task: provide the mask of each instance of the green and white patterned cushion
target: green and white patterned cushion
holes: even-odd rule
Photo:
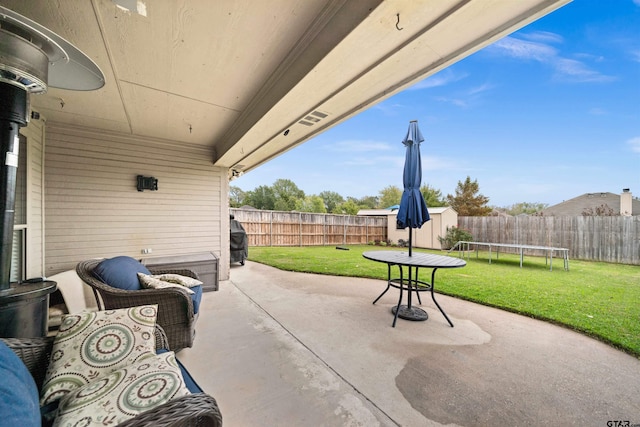
[[[179,284],[188,287],[193,287],[203,285],[203,282],[197,279],[173,273],[164,273],[166,274],[154,275],[154,277],[166,282]]]
[[[75,314],[64,316],[58,333],[55,337],[51,356],[41,392],[40,401],[41,406],[49,405],[73,390],[86,384],[95,379],[106,375],[155,353],[155,337],[154,332],[157,314],[157,305],[147,305],[131,308]]]
[[[185,281],[176,279],[176,277],[185,277],[173,274],[161,275],[148,275],[141,273],[137,273],[141,287],[149,289],[159,289],[173,287],[185,289],[190,295],[195,293],[187,286]],[[185,279],[195,280],[199,286],[202,282],[186,277]]]
[[[147,358],[95,380],[84,386],[71,392],[61,400],[58,410],[58,414],[53,427],[68,426],[116,425],[141,413],[155,408],[173,399],[190,394],[185,385],[173,352],[169,352]]]

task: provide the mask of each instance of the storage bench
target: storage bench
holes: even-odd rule
[[[195,272],[203,283],[202,288],[205,292],[218,290],[219,274],[219,258],[212,252],[202,252],[189,254],[170,256],[165,256],[146,258],[141,260],[142,264],[148,267],[160,267],[164,269],[187,269]]]

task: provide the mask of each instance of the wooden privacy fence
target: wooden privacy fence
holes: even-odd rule
[[[291,212],[260,210],[245,210],[231,207],[230,212],[244,227],[248,237],[249,246],[313,246],[351,244],[366,244],[374,240],[387,240],[387,218],[298,212]]]
[[[518,216],[516,217],[458,217],[458,227],[470,232],[474,240],[480,242],[503,243],[526,245],[548,246],[568,248],[570,257],[576,259],[640,265],[640,216],[552,216],[548,217],[528,216]]]

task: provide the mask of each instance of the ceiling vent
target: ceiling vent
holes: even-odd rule
[[[312,126],[319,122],[323,119],[329,116],[327,114],[316,110],[310,113],[300,120],[299,119],[298,123],[306,126]]]

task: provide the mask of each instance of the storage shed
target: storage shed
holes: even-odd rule
[[[432,249],[442,249],[440,242],[437,237],[444,237],[448,227],[457,227],[458,214],[452,207],[430,207],[428,209],[430,216],[430,220],[419,229],[413,229],[413,247]],[[387,224],[387,237],[391,242],[396,243],[401,239],[407,241],[409,238],[409,229],[398,229],[396,223],[396,217],[398,210],[379,209],[373,210],[362,210],[358,212],[358,216],[386,216],[388,221]]]

